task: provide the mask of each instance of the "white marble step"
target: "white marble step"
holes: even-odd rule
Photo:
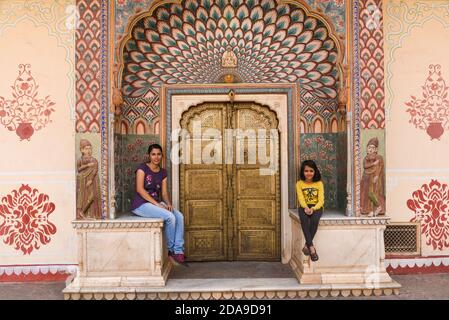
[[[296,278],[235,278],[231,279],[222,278],[218,279],[169,279],[164,287],[157,288],[153,287],[115,288],[85,288],[79,289],[69,286],[64,291],[65,299],[159,299],[163,300],[168,299],[238,299],[290,299],[312,297],[362,296],[399,294],[400,285],[396,282],[385,284],[380,284],[374,288],[368,285],[355,284],[321,285],[315,285],[299,284]]]

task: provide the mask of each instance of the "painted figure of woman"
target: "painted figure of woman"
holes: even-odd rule
[[[83,220],[86,219],[101,219],[100,194],[100,188],[98,172],[98,162],[92,155],[92,145],[87,139],[80,139],[80,150],[82,154],[81,158],[77,162],[77,219]]]
[[[367,145],[367,154],[363,161],[363,165],[364,171],[361,182],[361,214],[371,216],[384,215],[385,213],[385,190],[384,167],[384,161],[382,156],[378,154],[378,137],[370,139]]]

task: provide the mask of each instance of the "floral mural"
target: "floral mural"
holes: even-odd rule
[[[407,200],[407,207],[414,212],[415,216],[410,220],[413,222],[419,221],[421,224],[421,232],[425,237],[427,245],[432,247],[435,250],[442,250],[449,247],[449,189],[448,185],[432,179],[429,184],[423,184],[420,189],[413,192],[411,199]]]
[[[135,170],[140,163],[148,161],[148,145],[155,143],[159,143],[159,136],[155,135],[122,135],[120,138],[120,143],[118,146],[117,154],[120,154],[119,162],[116,162],[117,165],[116,172],[122,177],[116,178],[117,188],[116,200],[118,212],[130,212],[130,204],[135,192]]]
[[[55,204],[49,200],[49,196],[39,192],[36,188],[32,188],[28,185],[23,184],[20,188],[1,198],[0,205],[0,236],[3,237],[3,242],[8,245],[14,246],[15,250],[21,250],[24,255],[30,255],[34,249],[38,249],[43,245],[48,244],[51,240],[51,236],[55,234],[57,230],[56,226],[49,221],[49,216],[55,209]]]
[[[12,99],[6,99],[0,95],[0,123],[10,131],[15,131],[21,140],[29,140],[36,130],[37,131],[43,128],[49,123],[51,114],[56,110],[52,109],[55,104],[48,95],[44,98],[40,100],[38,90],[39,86],[31,73],[31,64],[19,64],[19,74],[11,88],[13,89],[12,94]]]
[[[449,129],[449,101],[448,97],[449,89],[445,81],[442,76],[441,65],[437,64],[435,65],[430,65],[427,78],[424,85],[422,87],[422,98],[420,99],[412,95],[411,100],[405,103],[407,107],[406,111],[410,114],[410,122],[417,128],[425,130],[432,140],[435,139],[440,139],[445,130]]]
[[[311,159],[315,161],[321,173],[325,189],[325,199],[327,208],[338,208],[339,206],[337,202],[337,178],[336,173],[337,169],[336,154],[336,136],[333,134],[301,134],[300,155],[300,160],[302,161]]]

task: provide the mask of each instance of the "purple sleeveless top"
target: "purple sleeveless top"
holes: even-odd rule
[[[161,168],[159,172],[153,172],[146,163],[141,163],[138,167],[135,172],[140,169],[145,173],[144,180],[144,187],[148,194],[154,199],[158,202],[161,202],[162,180],[167,177],[167,173],[165,169]],[[131,204],[131,210],[134,210],[139,207],[143,204],[149,202],[144,199],[136,192]]]

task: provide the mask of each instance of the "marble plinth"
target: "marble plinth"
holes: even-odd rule
[[[73,225],[76,230],[78,239],[78,257],[79,269],[77,275],[64,291],[64,293],[74,293],[93,288],[120,292],[120,288],[137,287],[161,287],[165,286],[167,278],[172,266],[168,257],[163,235],[163,220],[127,216],[121,219],[94,221],[74,221]]]
[[[305,284],[329,284],[333,285],[344,284],[356,284],[363,285],[367,289],[372,288],[389,287],[395,289],[400,288],[399,284],[392,280],[386,271],[385,263],[384,232],[389,219],[385,217],[368,218],[348,217],[341,214],[323,215],[314,241],[319,257],[318,261],[312,262],[309,256],[305,256],[302,252],[305,243],[297,210],[290,210],[290,217],[292,221],[292,257],[290,264],[300,283]]]

